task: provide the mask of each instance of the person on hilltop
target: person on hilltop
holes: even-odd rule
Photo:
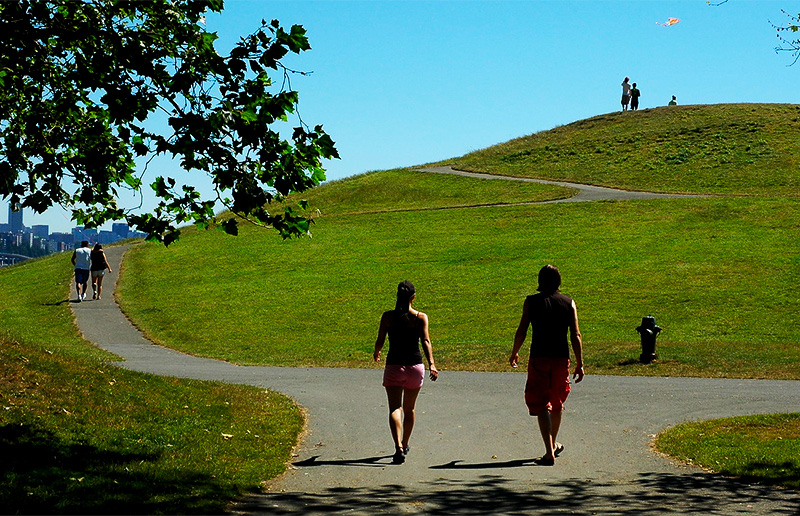
[[[106,256],[101,244],[97,243],[91,252],[91,274],[93,294],[93,299],[100,300],[103,286],[103,280],[106,270],[112,272]]]
[[[515,334],[513,347],[509,361],[512,367],[518,367],[519,351],[523,345],[530,326],[532,335],[525,394],[525,400],[530,415],[537,417],[539,429],[545,446],[545,454],[534,460],[538,465],[553,466],[556,458],[566,449],[556,439],[562,420],[564,405],[570,391],[570,360],[569,343],[571,343],[576,363],[573,377],[576,383],[582,381],[584,377],[582,342],[575,303],[572,299],[560,293],[561,277],[558,267],[546,265],[538,273],[538,294],[528,296],[524,301],[521,320]]]
[[[631,99],[630,94],[631,90],[631,86],[629,82],[629,77],[625,77],[621,84],[622,88],[622,99],[621,97],[622,110],[625,111],[628,109],[628,105]]]
[[[90,274],[91,262],[91,251],[88,241],[82,241],[81,246],[74,251],[71,258],[71,261],[74,267],[77,296],[77,302],[83,302],[88,288],[88,282]]]
[[[668,105],[671,106],[676,106],[677,104],[676,97],[677,96],[673,95],[671,100],[669,101]]]
[[[640,90],[637,87],[637,83],[634,82],[632,85],[632,88],[630,92],[630,102],[631,110],[638,110],[639,106],[639,98],[641,94]]]
[[[428,318],[426,314],[412,308],[412,304],[415,298],[415,287],[409,280],[398,284],[395,309],[384,312],[381,318],[378,336],[375,345],[373,357],[374,361],[378,362],[388,333],[389,349],[384,370],[383,381],[388,400],[389,412],[389,425],[395,448],[393,463],[402,465],[410,449],[409,442],[415,422],[415,404],[422,385],[425,372],[420,347],[420,341],[430,369],[430,380],[437,381],[438,371],[435,365],[429,331]]]

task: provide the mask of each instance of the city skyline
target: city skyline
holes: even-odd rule
[[[144,237],[145,234],[131,230],[127,223],[123,222],[111,223],[111,230],[75,226],[66,231],[50,231],[49,225],[43,224],[34,224],[27,227],[24,223],[24,210],[13,210],[13,203],[8,203],[8,215],[6,223],[0,223],[0,256],[0,267],[15,263],[8,261],[9,256],[22,255],[33,257],[52,253],[72,250],[79,243],[85,240],[93,244],[110,244],[129,237]]]

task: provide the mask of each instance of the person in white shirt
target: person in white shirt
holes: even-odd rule
[[[88,241],[81,241],[81,247],[75,250],[71,258],[72,263],[75,269],[75,276],[76,288],[78,297],[77,301],[82,302],[85,298],[88,287],[88,283],[90,275],[91,263],[91,249]]]
[[[622,110],[625,111],[628,109],[628,105],[631,99],[630,94],[632,88],[629,82],[629,77],[625,77],[621,84],[622,88],[622,99],[621,97]]]

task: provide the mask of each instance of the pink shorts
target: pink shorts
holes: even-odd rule
[[[525,388],[525,400],[530,415],[535,416],[547,411],[554,412],[563,412],[565,402],[570,392],[569,370],[570,362],[568,358],[544,358],[538,357],[529,359],[527,380]]]
[[[425,369],[423,364],[409,365],[391,365],[387,364],[384,369],[383,384],[384,387],[402,387],[408,389],[419,389],[423,384]]]

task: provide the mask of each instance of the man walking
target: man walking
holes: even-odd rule
[[[630,92],[630,102],[631,110],[638,110],[639,106],[639,98],[641,94],[640,90],[637,87],[637,83],[634,82],[632,85],[632,88]]]
[[[88,287],[88,281],[90,276],[91,262],[91,249],[88,241],[81,241],[81,247],[75,250],[71,258],[72,263],[75,268],[75,276],[76,288],[78,297],[77,301],[82,302],[85,298]]]
[[[553,466],[556,458],[564,451],[564,446],[556,440],[561,423],[564,404],[570,391],[569,369],[570,365],[570,342],[575,358],[576,364],[573,377],[576,383],[582,381],[584,374],[581,336],[578,324],[576,305],[572,299],[560,293],[561,276],[558,268],[552,265],[546,265],[538,273],[538,294],[528,296],[525,300],[521,319],[515,335],[510,361],[511,367],[518,367],[519,351],[524,343],[530,325],[532,335],[527,380],[525,390],[525,401],[531,416],[536,416],[545,447],[545,454],[534,461],[540,465]]]

